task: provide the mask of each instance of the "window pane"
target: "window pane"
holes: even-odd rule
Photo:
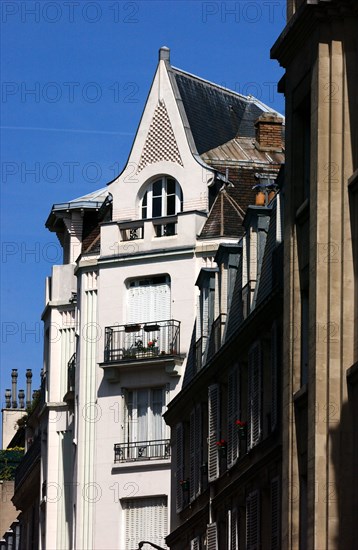
[[[167,181],[167,193],[168,195],[173,194],[175,194],[175,189],[176,183],[174,179],[170,178],[168,178]]]
[[[162,194],[162,180],[157,180],[157,181],[153,183],[153,196],[161,196]]]
[[[167,197],[167,215],[173,215],[176,213],[175,210],[175,205],[176,199],[175,195],[171,195]]]
[[[148,390],[138,390],[137,395],[137,406],[138,436],[137,441],[147,441],[148,439],[147,421],[148,401]]]
[[[159,440],[163,438],[163,425],[164,421],[162,417],[163,407],[163,391],[160,389],[153,389],[152,392],[152,412],[153,416],[152,435],[153,440]]]
[[[153,200],[153,206],[152,217],[160,217],[162,214],[162,201],[161,196],[159,197],[154,197]]]

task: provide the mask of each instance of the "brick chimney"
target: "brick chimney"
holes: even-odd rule
[[[282,152],[284,143],[282,133],[283,119],[274,113],[264,113],[255,121],[256,137],[256,146],[259,150],[266,151]]]

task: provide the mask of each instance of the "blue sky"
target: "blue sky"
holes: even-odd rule
[[[19,387],[25,387],[25,368],[33,368],[36,388],[42,363],[42,326],[40,317],[44,304],[44,281],[53,264],[61,263],[61,249],[55,235],[48,232],[44,225],[53,203],[66,201],[104,186],[122,170],[127,158],[157,64],[158,50],[163,45],[170,47],[172,65],[247,95],[254,95],[276,110],[284,112],[283,98],[275,89],[282,72],[277,62],[270,59],[268,51],[285,25],[285,4],[283,0],[220,2],[182,1],[85,1],[4,1],[0,3],[1,13],[1,324],[2,328],[0,398],[3,407],[5,388],[10,387],[11,368],[19,368]]]

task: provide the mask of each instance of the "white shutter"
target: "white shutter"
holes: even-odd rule
[[[216,523],[212,523],[207,525],[207,550],[218,550],[217,530],[217,526]]]
[[[157,284],[149,279],[147,284],[146,280],[140,281],[135,281],[135,286],[128,287],[128,310],[127,315],[128,323],[137,323],[152,322],[171,319],[170,285],[169,281],[164,282]]]
[[[271,482],[271,546],[271,550],[280,550],[280,482],[279,477],[275,477]]]
[[[190,464],[189,490],[190,492],[190,501],[194,500],[196,496],[196,492],[195,487],[196,483],[195,460],[195,409],[193,409],[190,414],[189,427]]]
[[[213,481],[219,477],[219,458],[217,444],[216,444],[220,436],[220,407],[219,384],[214,384],[208,387],[208,408],[209,406],[208,415],[209,419],[208,434],[209,434],[208,441],[208,476],[209,482]]]
[[[249,404],[248,439],[250,450],[260,441],[261,435],[261,350],[260,343],[256,342],[249,351],[248,366],[248,388]]]
[[[227,415],[228,421],[228,425],[227,430],[228,430],[227,453],[227,461],[228,469],[234,465],[239,454],[239,446],[238,429],[236,425],[236,420],[240,419],[240,401],[239,372],[238,367],[234,367],[229,373],[228,378],[228,402],[227,400],[228,411]]]
[[[183,509],[183,490],[182,486],[180,482],[184,480],[184,431],[182,423],[178,423],[176,427],[176,511],[179,512]]]
[[[237,509],[235,508],[232,510],[228,510],[228,517],[227,521],[228,529],[228,535],[227,539],[228,541],[228,550],[239,550],[238,526],[238,516]]]
[[[189,484],[190,496],[190,501],[194,500],[200,493],[201,487],[201,452],[202,442],[201,425],[202,421],[201,416],[201,405],[197,405],[192,411],[190,415],[190,480]]]
[[[190,550],[200,550],[200,539],[199,537],[195,537],[195,538],[191,540],[190,545]]]
[[[274,431],[277,426],[278,414],[278,354],[277,327],[276,323],[274,323],[271,330],[271,431]]]
[[[203,287],[201,291],[202,309],[202,333],[203,337],[208,336],[209,328],[209,288],[205,287]]]
[[[125,550],[131,550],[136,549],[140,540],[149,540],[165,548],[165,537],[167,534],[167,506],[165,497],[153,497],[149,498],[128,499],[123,502],[124,512],[125,544]],[[142,548],[146,550],[151,548],[149,545],[144,545]]]
[[[257,490],[250,493],[246,501],[246,550],[259,550],[260,546],[260,508],[259,493]]]

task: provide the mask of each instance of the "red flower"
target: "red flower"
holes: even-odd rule
[[[235,422],[237,426],[241,427],[245,427],[247,423],[243,421],[239,420],[235,420],[237,421]]]
[[[227,444],[226,440],[222,439],[216,442],[216,444],[217,446],[222,447],[226,446],[226,442]]]

